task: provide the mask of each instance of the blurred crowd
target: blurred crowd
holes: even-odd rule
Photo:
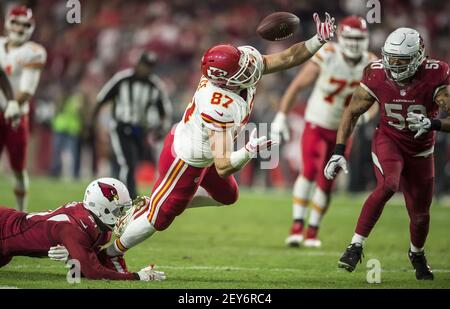
[[[174,123],[178,120],[192,96],[200,76],[200,59],[203,52],[212,45],[225,42],[237,45],[252,45],[265,54],[283,49],[297,41],[304,40],[315,34],[315,28],[312,22],[312,13],[329,11],[338,21],[346,15],[355,14],[365,17],[369,9],[366,0],[342,0],[338,1],[318,0],[204,0],[123,0],[93,1],[81,0],[81,24],[69,24],[66,20],[67,0],[6,1],[0,2],[0,12],[3,17],[9,5],[16,3],[26,4],[33,9],[36,21],[36,28],[33,39],[46,47],[48,54],[48,62],[42,76],[38,92],[33,103],[33,144],[30,150],[31,171],[35,173],[59,175],[58,166],[54,166],[51,149],[55,136],[54,127],[58,114],[67,102],[71,102],[79,115],[79,128],[72,133],[76,143],[67,148],[72,152],[77,152],[76,161],[72,175],[90,177],[91,158],[84,139],[90,112],[94,107],[96,95],[104,83],[118,70],[132,65],[143,50],[151,50],[158,54],[157,73],[164,81],[174,106]],[[381,47],[388,33],[400,26],[408,26],[416,28],[424,38],[428,54],[435,58],[450,62],[450,2],[435,0],[381,0],[381,23],[370,24],[370,50],[379,56]],[[249,185],[287,186],[291,184],[301,166],[299,139],[303,126],[302,113],[309,90],[298,96],[298,104],[290,119],[293,135],[292,141],[282,147],[282,163],[279,169],[261,174],[250,167],[240,175],[241,183]],[[252,116],[254,122],[272,122],[279,99],[298,69],[291,70],[265,77],[259,88],[254,111]],[[281,42],[267,42],[258,37],[255,32],[256,26],[263,17],[274,11],[289,11],[300,17],[301,23],[300,31],[291,39]],[[355,172],[349,182],[351,190],[364,190],[372,185],[373,177],[368,147],[374,124],[361,128],[357,135],[352,154]],[[108,116],[107,111],[99,120],[100,124],[98,156],[108,163],[109,149],[107,131]],[[445,179],[448,137],[443,135],[439,137],[437,153],[441,152],[440,166],[437,170],[443,171]]]

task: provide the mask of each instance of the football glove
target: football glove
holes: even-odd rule
[[[69,253],[65,246],[59,245],[51,247],[50,248],[48,252],[48,256],[51,260],[60,261],[66,263],[69,258]]]
[[[348,171],[347,166],[347,162],[344,156],[336,154],[334,154],[329,160],[324,170],[324,174],[327,179],[330,180],[334,179],[337,174],[337,171],[339,167],[343,169],[343,170],[347,175]]]
[[[414,138],[418,138],[419,137],[430,130],[431,126],[431,120],[423,115],[411,112],[408,112],[406,120],[408,123],[408,128],[413,132],[417,132],[414,137]]]
[[[21,114],[20,107],[18,102],[14,100],[10,100],[7,104],[6,108],[4,112],[4,116],[5,120],[11,120],[11,123],[14,128],[17,127],[20,122],[20,118]]]
[[[273,146],[278,144],[278,141],[272,140],[268,140],[266,136],[264,136],[258,137],[256,128],[254,128],[250,134],[250,137],[248,142],[245,146],[246,151],[249,153],[251,158],[255,158],[259,152],[264,150],[269,149]]]
[[[137,273],[141,281],[161,281],[166,279],[165,273],[163,272],[154,270],[155,268],[154,264],[149,266],[142,269],[138,272]]]
[[[321,21],[318,14],[316,13],[313,14],[313,19],[316,25],[317,35],[319,39],[319,41],[323,44],[327,42],[333,38],[336,30],[335,20],[334,16],[333,19],[327,11],[325,14],[326,17],[324,22],[321,22]]]
[[[278,112],[275,117],[271,125],[271,132],[270,137],[271,135],[272,140],[279,142],[280,142],[282,138],[285,142],[289,141],[290,137],[290,135],[289,128],[287,123],[286,114],[282,112]]]
[[[146,196],[138,196],[132,203],[132,207],[121,217],[117,221],[114,228],[113,232],[116,237],[120,238],[123,233],[130,222],[134,220],[145,211],[142,209],[149,207],[150,203],[150,198]]]

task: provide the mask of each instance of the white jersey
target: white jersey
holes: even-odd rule
[[[26,88],[26,91],[33,95],[36,89],[37,84],[30,87],[30,85],[23,85],[27,80],[23,78],[23,72],[27,69],[41,69],[45,64],[47,55],[44,47],[32,41],[28,41],[21,45],[22,46],[6,49],[7,37],[0,37],[0,64],[8,77],[12,87],[15,96]],[[7,101],[3,93],[0,90],[0,111],[5,109]],[[28,102],[22,105],[22,113],[27,114],[29,109]]]
[[[190,165],[196,167],[206,167],[212,165],[214,160],[211,150],[209,141],[208,130],[219,131],[231,130],[232,136],[236,136],[248,122],[253,107],[256,85],[242,90],[239,93],[215,86],[204,77],[202,77],[191,102],[186,109],[183,118],[178,124],[175,130],[174,143],[174,148],[176,155]],[[251,47],[246,47],[251,49],[257,60],[261,70],[263,70],[263,59],[260,53],[255,49]]]
[[[350,101],[352,95],[362,78],[364,69],[368,63],[372,60],[369,52],[364,52],[361,61],[355,65],[349,64],[344,58],[338,44],[332,43],[328,43],[310,59],[320,66],[320,73],[308,101],[305,113],[305,120],[320,127],[332,130],[337,130],[344,110]]]

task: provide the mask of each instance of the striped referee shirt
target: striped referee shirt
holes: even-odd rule
[[[162,119],[170,119],[172,112],[172,106],[165,90],[162,82],[156,75],[152,74],[146,79],[137,78],[134,73],[134,69],[131,68],[117,72],[102,88],[97,97],[98,108],[108,102],[113,100],[113,119],[117,122],[146,127],[155,127],[160,124]]]

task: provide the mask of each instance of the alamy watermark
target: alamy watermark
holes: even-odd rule
[[[381,264],[379,260],[377,259],[370,259],[369,261],[368,259],[366,266],[368,269],[366,277],[367,282],[371,284],[377,283],[376,284],[382,283],[381,282]]]
[[[69,269],[66,276],[66,279],[69,284],[77,284],[81,283],[81,265],[78,259],[71,259],[66,262],[66,266],[64,267],[69,268]]]
[[[67,23],[72,24],[77,23],[75,24],[80,24],[81,22],[81,5],[79,0],[68,0],[66,3],[66,8],[70,9],[67,11],[66,18]]]

